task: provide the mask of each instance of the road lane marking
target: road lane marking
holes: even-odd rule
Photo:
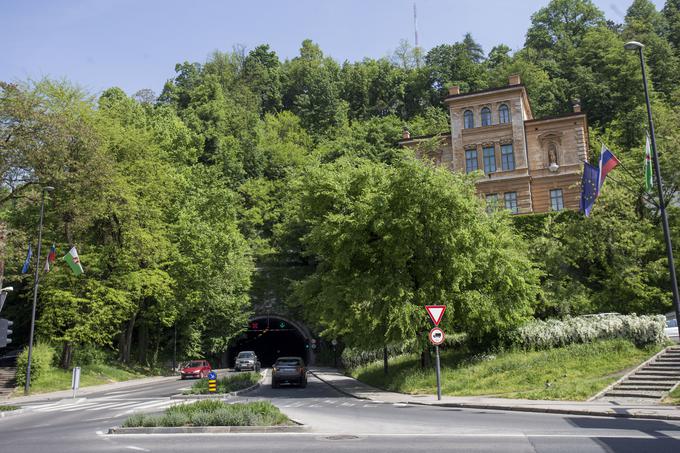
[[[143,451],[148,452],[152,450],[150,450],[145,448],[134,446],[126,446],[127,449],[129,449],[137,451]]]
[[[119,407],[124,406],[126,406],[130,404],[130,402],[119,402],[117,403],[107,403],[98,405],[94,407],[88,408],[85,410],[90,411],[101,410]]]

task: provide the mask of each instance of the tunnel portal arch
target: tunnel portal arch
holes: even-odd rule
[[[279,356],[301,356],[309,366],[314,364],[313,338],[310,330],[302,323],[284,315],[276,314],[259,314],[250,318],[248,322],[248,329],[238,338],[233,346],[229,348],[229,364],[233,366],[235,356],[242,350],[253,350],[257,355],[263,367],[270,367]]]

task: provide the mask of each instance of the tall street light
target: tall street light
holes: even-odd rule
[[[623,46],[627,50],[637,51],[639,56],[641,66],[647,111],[651,140],[651,149],[653,165],[658,193],[660,214],[662,221],[663,230],[666,246],[668,265],[672,290],[673,301],[679,334],[680,332],[680,300],[674,262],[671,240],[662,187],[660,168],[655,139],[655,135],[645,67],[643,52],[644,45],[635,41],[630,41]]]
[[[43,227],[44,211],[45,192],[52,192],[55,188],[50,186],[44,186],[41,191],[41,202],[39,228],[39,232],[37,254],[34,278],[33,300],[29,343],[28,362],[26,372],[26,379],[24,391],[25,395],[29,395],[30,389],[31,367],[34,332],[37,300],[39,280],[39,275],[41,251],[42,231]]]

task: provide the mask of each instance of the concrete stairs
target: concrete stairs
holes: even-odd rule
[[[604,392],[599,398],[603,400],[632,399],[645,400],[653,402],[662,398],[677,385],[680,383],[680,346],[674,346],[668,348],[657,355]]]
[[[8,398],[10,394],[15,388],[15,383],[16,367],[5,366],[7,367],[0,367],[0,400]]]

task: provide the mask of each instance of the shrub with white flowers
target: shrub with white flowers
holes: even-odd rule
[[[597,340],[621,338],[629,340],[639,346],[662,342],[666,339],[664,331],[665,323],[665,317],[660,315],[656,316],[647,316],[611,314],[602,314],[567,318],[563,320],[554,319],[546,320],[534,320],[520,327],[511,333],[509,337],[511,344],[522,349],[531,350],[545,349],[569,345],[575,343],[585,343]]]

